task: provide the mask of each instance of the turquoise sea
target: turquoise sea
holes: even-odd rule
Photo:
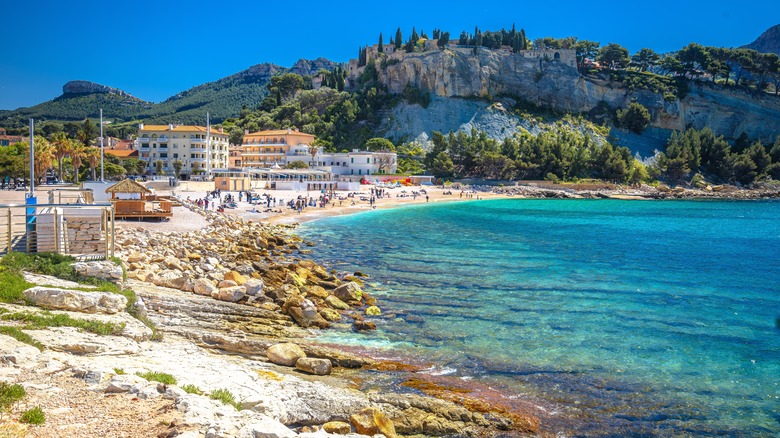
[[[371,348],[388,357],[421,358],[437,365],[426,372],[497,389],[507,400],[532,401],[542,408],[543,430],[571,435],[696,436],[780,436],[780,267],[780,201],[652,201],[507,199],[503,200],[421,205],[324,219],[303,225],[297,233],[317,243],[316,256],[341,272],[359,270],[371,275],[367,287],[389,317],[377,319],[378,331],[361,335],[347,330],[329,330],[319,338],[323,342]]]

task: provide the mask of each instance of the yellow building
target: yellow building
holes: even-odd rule
[[[307,163],[310,159],[309,145],[314,141],[316,136],[288,129],[286,130],[273,130],[250,133],[246,130],[242,143],[242,165],[245,169],[250,168],[269,168],[276,165],[282,167],[289,162],[298,159]]]
[[[139,159],[146,162],[146,173],[151,174],[156,173],[156,162],[161,161],[163,165],[162,170],[168,175],[174,175],[174,162],[178,161],[182,163],[181,173],[183,177],[194,175],[203,175],[210,179],[211,175],[206,175],[210,171],[227,169],[228,165],[229,145],[229,135],[220,128],[212,128],[209,137],[207,128],[200,126],[174,125],[148,125],[140,124],[137,137]]]

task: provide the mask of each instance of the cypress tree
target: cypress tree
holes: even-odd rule
[[[378,52],[381,53],[383,52],[383,36],[381,32],[380,32],[378,44]]]
[[[399,27],[396,32],[395,39],[395,46],[396,50],[400,49],[402,45],[402,34],[400,28],[401,27]]]
[[[411,36],[410,40],[414,46],[417,42],[419,40],[419,36],[416,31],[415,27],[413,27],[412,35]]]

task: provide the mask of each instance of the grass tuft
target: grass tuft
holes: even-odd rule
[[[36,407],[26,411],[21,414],[19,421],[23,423],[38,425],[44,424],[46,419],[45,415],[43,411],[40,407]]]
[[[124,370],[121,368],[113,368],[115,374],[120,375],[124,375],[126,374]]]
[[[0,382],[0,412],[9,408],[16,403],[22,400],[26,396],[26,392],[23,386],[18,384],[9,384],[5,382]]]
[[[149,381],[153,381],[165,384],[174,385],[177,383],[176,378],[170,374],[158,372],[150,372],[143,373],[137,373],[135,374]]]
[[[202,390],[196,386],[191,384],[188,384],[181,386],[181,389],[185,391],[186,393],[199,395],[202,394]]]
[[[234,407],[238,410],[242,410],[241,404],[236,401],[234,396],[229,390],[225,389],[217,389],[209,394],[210,398],[221,402],[226,405],[230,405]]]
[[[117,324],[71,318],[68,314],[53,314],[49,312],[43,312],[36,314],[26,312],[6,313],[0,312],[0,320],[6,320],[24,323],[24,329],[32,330],[50,327],[76,327],[88,332],[103,335],[117,335],[121,333],[126,324]]]
[[[21,342],[32,346],[36,348],[40,351],[43,351],[44,347],[41,343],[37,341],[29,335],[23,332],[17,327],[4,326],[0,326],[0,334],[3,334],[12,337]]]

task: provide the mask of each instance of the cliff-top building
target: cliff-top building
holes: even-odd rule
[[[224,170],[228,168],[229,140],[229,135],[220,128],[211,129],[209,138],[207,127],[182,125],[149,125],[139,124],[137,139],[139,159],[146,162],[146,174],[157,174],[156,161],[162,161],[162,171],[167,175],[173,175],[175,171],[174,163],[179,160],[182,164],[180,175],[183,178],[200,175],[210,179],[215,170]]]

